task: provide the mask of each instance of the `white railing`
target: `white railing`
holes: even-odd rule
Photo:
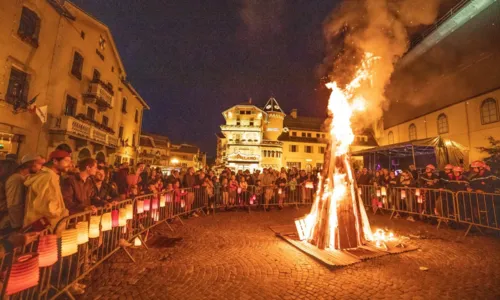
[[[51,126],[51,131],[60,131],[89,140],[95,141],[102,144],[113,146],[118,146],[118,138],[99,129],[83,121],[77,119],[71,116],[64,116],[55,119]]]
[[[99,99],[103,101],[111,107],[113,106],[113,95],[110,94],[104,87],[101,83],[91,83],[90,86],[89,95],[96,97],[96,99]]]

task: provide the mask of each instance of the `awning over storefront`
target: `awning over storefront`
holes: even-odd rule
[[[389,158],[411,158],[414,165],[417,165],[416,157],[421,156],[430,156],[434,157],[438,168],[442,168],[449,163],[455,165],[468,165],[467,158],[468,160],[468,148],[452,140],[439,137],[432,138],[429,138],[388,145],[357,151],[352,153],[353,156],[359,156],[368,157],[373,156],[376,161],[376,156],[383,156]]]

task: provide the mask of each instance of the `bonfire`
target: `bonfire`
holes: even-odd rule
[[[349,150],[354,137],[351,121],[354,114],[365,111],[365,99],[359,96],[358,89],[364,84],[368,84],[371,79],[371,69],[377,58],[368,52],[356,72],[353,80],[343,88],[340,88],[336,82],[331,82],[326,85],[331,91],[328,106],[330,126],[330,139],[325,154],[324,168],[319,178],[318,190],[310,213],[302,219],[295,220],[300,240],[305,240],[320,249],[334,249],[339,250],[356,248],[379,236],[373,234],[358,190],[353,172]]]

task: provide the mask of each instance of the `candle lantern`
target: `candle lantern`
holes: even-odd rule
[[[376,196],[379,197],[381,196],[381,192],[378,188],[376,191]]]
[[[136,203],[136,209],[138,214],[142,214],[144,211],[144,201],[142,200],[137,200]]]
[[[309,189],[313,189],[314,187],[313,182],[306,182],[305,187]]]
[[[383,196],[387,196],[387,192],[386,187],[383,187],[382,185],[381,190],[381,195]]]
[[[242,190],[240,187],[239,188],[238,186],[237,193],[240,194]]]
[[[112,220],[111,213],[105,213],[102,215],[101,222],[101,230],[104,231],[102,232],[111,230],[112,226]]]
[[[418,195],[417,198],[417,202],[420,204],[424,203],[423,202],[422,196],[420,195]]]
[[[64,230],[61,234],[61,257],[65,257],[77,253],[78,248],[77,240],[78,242],[78,230],[76,229],[66,229],[68,230]]]
[[[127,216],[127,209],[125,208],[121,208],[120,207],[119,212],[118,226],[123,227],[121,226],[126,226]]]
[[[181,200],[181,205],[180,203],[182,209],[183,208],[185,207],[185,200]]]
[[[142,245],[141,240],[138,238],[140,237],[136,237],[134,240],[134,246],[138,247]]]
[[[132,220],[133,218],[133,205],[131,204],[127,204],[125,205],[126,215],[126,220]]]
[[[162,194],[160,197],[160,199],[159,206],[161,207],[165,207],[166,205],[166,200],[167,196],[166,194]]]
[[[151,207],[151,200],[149,199],[145,199],[144,202],[144,211],[146,212],[150,211]]]
[[[77,244],[79,245],[87,243],[89,240],[89,223],[86,221],[82,222],[78,222],[76,225],[76,228],[78,232],[77,237]]]
[[[153,210],[157,210],[159,205],[159,202],[157,197],[156,197],[154,198],[153,199],[151,205],[151,209]]]
[[[58,252],[57,235],[45,235],[40,237],[38,245],[37,252],[39,256],[39,267],[47,267],[52,265],[57,262],[58,258]]]
[[[112,227],[118,227],[119,225],[119,211],[117,210],[113,210],[111,211],[112,223]]]
[[[38,253],[28,253],[16,258],[12,265],[5,293],[8,296],[12,295],[27,289],[37,286],[39,282],[39,258]],[[76,238],[76,230],[75,232],[75,240]],[[76,242],[75,245],[76,248]]]
[[[416,196],[420,196],[420,189],[416,189],[415,192],[415,194]]]
[[[281,195],[282,194],[282,190],[280,187],[278,190],[278,194]]]
[[[405,190],[401,190],[401,198],[404,199],[406,198],[406,191]]]
[[[89,238],[98,238],[100,235],[100,231],[99,227],[100,223],[100,216],[91,216],[90,219],[89,234]]]

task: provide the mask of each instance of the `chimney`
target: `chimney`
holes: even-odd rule
[[[292,109],[290,113],[290,116],[294,119],[298,118],[297,117],[297,111],[298,113],[297,109]]]

